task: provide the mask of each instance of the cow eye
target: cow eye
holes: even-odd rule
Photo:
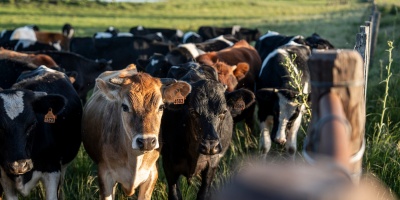
[[[164,104],[163,104],[159,106],[159,112],[162,112],[164,110],[165,106]]]
[[[122,104],[121,106],[123,111],[125,112],[129,112],[129,108],[126,104]]]

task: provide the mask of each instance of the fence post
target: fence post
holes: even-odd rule
[[[360,26],[360,31],[356,36],[356,42],[355,49],[361,56],[364,62],[364,75],[365,85],[364,96],[366,100],[367,88],[367,84],[366,84],[368,80],[368,64],[366,61],[368,58],[367,42],[369,37],[368,35],[369,31],[367,27],[365,26]]]
[[[374,22],[372,28],[372,34],[371,39],[372,37],[371,48],[371,58],[374,54],[377,43],[379,30],[381,14],[377,8],[376,4],[375,6],[374,4],[374,11],[372,15],[373,20]]]
[[[362,58],[358,52],[354,50],[328,50],[324,51],[318,50],[314,50],[308,62],[310,72],[310,76],[312,91],[311,95],[312,115],[308,137],[311,138],[319,138],[312,135],[318,131],[316,128],[316,124],[321,123],[321,110],[327,110],[319,106],[321,97],[327,94],[332,94],[337,96],[343,106],[343,110],[347,119],[352,127],[350,145],[351,155],[352,155],[359,151],[364,141],[365,127],[365,99],[360,97],[363,93],[364,89],[363,87],[365,82]],[[351,173],[356,173],[361,172],[362,159],[361,159],[351,164],[350,168]],[[325,134],[320,132],[319,134]]]

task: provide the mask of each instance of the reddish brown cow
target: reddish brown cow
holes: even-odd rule
[[[10,59],[20,61],[27,63],[32,63],[38,66],[43,65],[44,65],[49,68],[58,68],[58,66],[54,60],[49,56],[44,54],[27,54],[5,49],[1,47],[0,48],[0,59]]]
[[[54,46],[54,45],[60,45],[59,48],[60,48],[59,50],[69,51],[69,48],[70,38],[60,33],[47,32],[39,31],[35,31],[36,37],[38,42],[39,42],[47,44]],[[54,47],[58,48],[56,46]]]
[[[125,69],[118,71],[106,71],[96,79],[96,86],[91,97],[85,106],[82,123],[83,127],[82,138],[85,149],[88,154],[98,166],[98,174],[101,200],[114,200],[115,184],[120,183],[125,194],[129,196],[135,194],[135,189],[139,188],[138,200],[150,200],[158,177],[156,162],[159,156],[162,143],[159,139],[159,133],[164,104],[174,102],[177,97],[184,98],[189,94],[191,87],[188,83],[180,81],[169,84],[162,84],[159,78],[154,78],[145,73],[137,73],[135,65],[130,65]]]
[[[201,55],[196,58],[196,61],[202,64],[213,66],[219,61],[223,62],[231,66],[237,66],[236,69],[231,69],[237,79],[238,83],[235,87],[233,82],[224,83],[230,88],[238,89],[243,88],[249,89],[250,91],[254,91],[256,83],[261,66],[261,60],[259,55],[254,47],[253,47],[244,40],[241,40],[232,46],[216,52],[211,52]],[[242,121],[240,120],[246,119],[246,124],[253,130],[253,116],[255,105],[252,105],[240,115],[235,118],[235,122]],[[247,63],[247,70],[243,63]]]

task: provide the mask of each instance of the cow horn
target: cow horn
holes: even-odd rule
[[[178,82],[174,79],[172,78],[160,78],[160,82],[161,81],[163,85],[167,85]]]

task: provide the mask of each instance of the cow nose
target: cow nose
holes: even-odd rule
[[[31,159],[25,159],[21,160],[15,161],[9,164],[10,170],[11,173],[16,175],[23,174],[30,171],[33,167],[33,164]]]
[[[208,155],[214,155],[220,153],[222,151],[222,147],[218,140],[203,140],[200,146],[199,150],[201,154]]]
[[[141,151],[149,151],[153,150],[156,146],[157,142],[157,139],[154,137],[150,137],[148,138],[137,138],[136,142],[138,146]]]
[[[282,145],[286,143],[286,138],[275,138],[275,142],[281,144]]]

